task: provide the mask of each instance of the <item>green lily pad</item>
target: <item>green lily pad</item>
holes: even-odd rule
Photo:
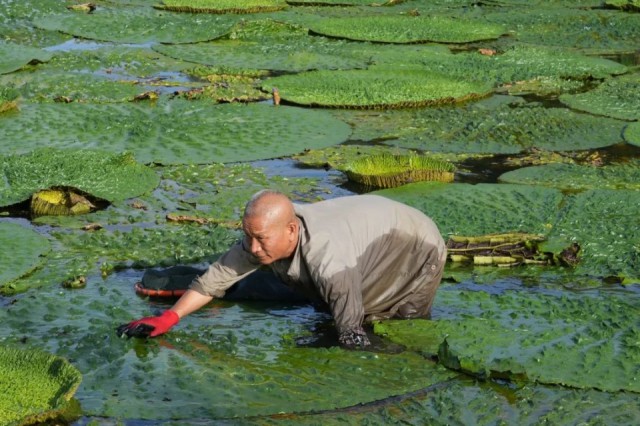
[[[153,7],[160,9],[180,12],[199,13],[211,13],[218,14],[233,13],[240,14],[270,12],[281,10],[286,8],[287,3],[283,0],[254,0],[239,2],[232,0],[163,0]]]
[[[636,160],[629,163],[607,165],[601,167],[572,164],[551,164],[522,168],[505,173],[498,178],[501,182],[519,184],[542,185],[562,189],[568,189],[579,190],[599,188],[606,189],[640,189],[640,162]]]
[[[614,278],[625,284],[640,283],[640,205],[640,192],[636,190],[621,190],[597,189],[566,197],[560,217],[554,224],[549,235],[549,248],[569,242],[576,242],[581,246],[580,260],[575,270],[576,275]]]
[[[383,0],[379,1],[373,0],[287,0],[288,4],[296,6],[391,6],[405,2],[403,0]]]
[[[598,115],[602,115],[627,120],[636,120],[640,119],[640,99],[637,95],[640,90],[640,73],[636,73],[609,79],[593,90],[588,92],[573,95],[567,94],[560,96],[560,101],[573,109],[579,110]]]
[[[6,43],[0,43],[0,74],[6,74],[20,69],[27,65],[49,61],[53,55],[50,53],[37,48],[32,47]]]
[[[65,359],[38,350],[23,350],[4,346],[0,346],[0,368],[3,373],[0,379],[0,390],[3,396],[0,402],[0,423],[8,425],[29,424],[42,422],[58,414],[67,404],[76,391],[82,379],[80,372]]]
[[[625,128],[624,133],[624,137],[627,142],[633,145],[640,146],[640,123],[631,123]]]
[[[608,118],[591,116],[560,108],[546,108],[537,103],[527,103],[518,98],[495,96],[486,100],[454,108],[434,108],[411,110],[372,112],[362,111],[341,111],[333,113],[354,127],[352,140],[383,141],[386,145],[422,151],[472,154],[489,153],[514,154],[534,148],[555,151],[585,150],[613,145],[621,142],[621,132],[624,127],[624,122]]]
[[[34,24],[39,28],[66,33],[75,36],[94,40],[109,41],[123,43],[137,43],[142,44],[151,42],[184,43],[213,40],[227,33],[239,18],[227,15],[202,14],[197,20],[188,14],[176,14],[144,8],[136,8],[132,9],[124,8],[116,9],[100,8],[90,14],[73,13],[55,14],[35,19]]]
[[[374,325],[376,332],[426,355],[438,355],[440,362],[449,367],[485,377],[503,377],[532,380],[537,382],[611,391],[640,392],[640,349],[637,344],[640,333],[635,324],[639,311],[636,298],[617,295],[548,295],[536,293],[508,292],[500,295],[475,292],[454,291],[444,296],[457,298],[460,307],[454,319],[390,321]]]
[[[43,256],[49,252],[50,246],[48,239],[29,229],[15,223],[1,221],[0,224],[0,242],[3,249],[3,254],[0,258],[0,287],[10,286],[11,282],[27,274],[40,265],[43,260]]]
[[[450,184],[426,182],[411,184],[396,188],[376,191],[376,193],[402,202],[421,210],[435,221],[446,240],[448,235],[476,236],[509,232],[520,232],[532,234],[546,234],[549,224],[553,223],[563,197],[560,191],[554,189],[522,185],[497,184],[479,184],[475,185],[454,183]]]
[[[310,28],[313,32],[327,36],[362,41],[369,41],[389,43],[422,43],[426,42],[463,43],[498,38],[506,32],[502,25],[488,24],[484,22],[450,18],[441,16],[422,16],[416,17],[395,15],[397,16],[368,16],[322,19],[310,24]]]
[[[233,40],[224,40],[207,43],[184,45],[157,45],[152,48],[157,51],[171,57],[207,65],[214,65],[223,69],[238,70],[263,70],[297,72],[318,69],[342,69],[363,68],[367,65],[365,60],[358,60],[345,55],[341,55],[339,49],[326,42],[308,42],[306,36],[299,39],[285,42],[260,42]],[[301,46],[296,49],[295,44]]]
[[[399,108],[446,104],[478,99],[488,96],[491,92],[491,87],[487,84],[453,80],[443,75],[430,73],[417,69],[397,70],[381,68],[381,69],[335,71],[316,71],[271,78],[264,81],[262,89],[270,92],[275,86],[279,89],[282,99],[300,105],[332,107],[337,108]]]
[[[556,46],[573,48],[590,53],[633,52],[637,50],[637,41],[640,36],[640,15],[618,11],[596,10],[573,8],[549,7],[548,3],[532,8],[528,3],[520,8],[505,7],[500,9],[488,9],[488,13],[481,15],[488,22],[506,26],[515,30],[515,37],[518,41],[535,45]]]
[[[94,148],[111,152],[130,151],[143,163],[156,162],[166,164],[250,161],[288,155],[300,152],[307,148],[320,148],[340,143],[346,140],[350,132],[349,126],[324,112],[283,106],[277,107],[260,104],[239,105],[233,104],[215,105],[205,101],[196,102],[174,100],[154,105],[144,104],[57,104],[25,105],[17,116],[0,115],[0,124],[6,136],[0,141],[0,149],[17,150],[11,141],[20,140],[20,152],[40,147],[44,139],[49,146],[64,148]]]
[[[151,169],[135,162],[131,154],[112,155],[102,152],[83,150],[66,151],[47,148],[43,148],[24,155],[5,156],[0,161],[0,169],[4,183],[0,193],[0,206],[5,206],[28,200],[34,192],[53,187],[72,187],[97,197],[111,202],[131,198],[152,190],[157,186],[159,179],[156,173]]]

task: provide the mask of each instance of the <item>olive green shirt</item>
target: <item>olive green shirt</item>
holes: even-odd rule
[[[292,257],[274,262],[270,266],[274,273],[286,284],[312,298],[320,299],[329,305],[339,333],[361,327],[365,317],[392,317],[403,303],[413,298],[427,286],[431,286],[429,308],[440,279],[446,256],[445,244],[434,222],[420,211],[398,202],[377,195],[358,195],[333,199],[305,205],[293,204],[300,224],[299,241]],[[242,243],[237,243],[191,284],[191,289],[215,297],[223,297],[229,287],[261,266],[255,258],[243,249]]]

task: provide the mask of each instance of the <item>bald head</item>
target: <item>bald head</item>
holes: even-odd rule
[[[255,194],[246,205],[242,223],[245,235],[244,244],[245,250],[249,251],[263,264],[268,264],[291,256],[296,249],[298,238],[298,223],[293,205],[289,198],[280,192],[269,190],[264,190]]]
[[[262,190],[253,195],[246,205],[244,213],[244,219],[261,217],[268,220],[269,223],[286,222],[291,221],[295,219],[295,213],[292,202],[286,195],[277,191],[269,190]]]

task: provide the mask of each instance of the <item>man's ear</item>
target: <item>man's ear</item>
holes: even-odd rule
[[[292,221],[287,224],[287,229],[290,235],[292,241],[295,238],[297,229],[298,229],[298,225],[297,221]]]

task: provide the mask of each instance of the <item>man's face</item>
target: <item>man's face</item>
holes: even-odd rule
[[[297,225],[290,223],[279,223],[264,217],[256,216],[243,219],[243,229],[245,234],[244,241],[244,246],[261,264],[266,265],[270,264],[275,261],[289,257],[292,253],[297,243],[297,237],[296,233]]]

